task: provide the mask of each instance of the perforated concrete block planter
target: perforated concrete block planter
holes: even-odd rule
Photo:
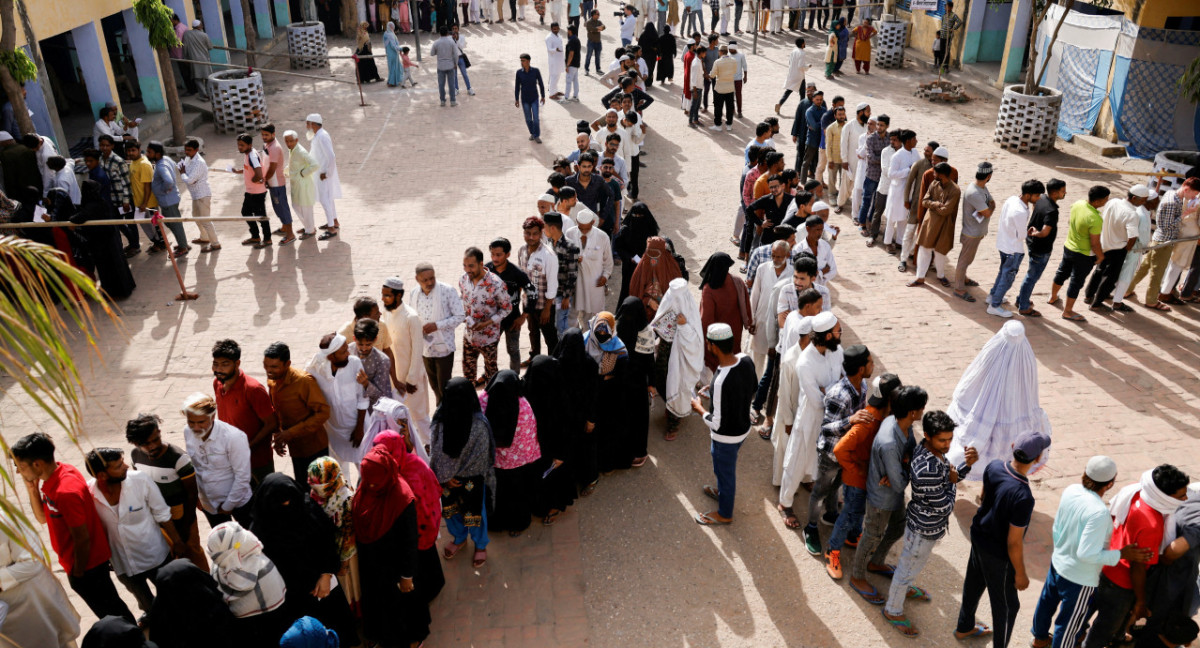
[[[1038,95],[1023,94],[1024,84],[1017,84],[1005,87],[998,115],[994,139],[1002,148],[1021,153],[1027,152],[1042,153],[1052,149],[1056,139],[1062,100],[1061,91],[1052,88],[1038,87]]]
[[[328,54],[327,39],[323,22],[306,22],[290,23],[287,27],[288,50],[291,57],[291,67],[295,69],[311,69],[324,67],[328,65]]]
[[[261,74],[257,72],[248,73],[238,70],[215,72],[209,76],[210,94],[215,124],[218,132],[227,133],[256,132],[259,126],[269,122]]]
[[[1154,161],[1154,172],[1167,172],[1182,175],[1192,168],[1200,165],[1200,152],[1192,151],[1162,151],[1156,154]],[[1183,178],[1163,177],[1162,190],[1169,190],[1178,189],[1183,182]]]
[[[878,33],[874,49],[876,66],[885,69],[897,69],[903,65],[905,47],[910,23],[891,20],[889,21],[881,21],[878,25]]]

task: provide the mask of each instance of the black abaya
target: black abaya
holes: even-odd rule
[[[596,397],[599,386],[599,369],[597,363],[586,353],[582,333],[577,327],[566,330],[555,349],[554,356],[558,359],[567,395],[566,437],[570,445],[567,451],[572,474],[578,487],[583,489],[593,484],[598,478],[596,464],[595,445],[586,426],[596,421]]]
[[[637,353],[637,336],[647,325],[644,307],[637,297],[627,297],[616,311],[617,334],[627,348],[629,361],[624,381],[625,389],[621,404],[625,410],[626,439],[630,456],[635,459],[647,456],[648,431],[650,408],[648,389],[654,368],[654,353]]]
[[[626,408],[628,361],[628,356],[620,356],[613,368],[607,375],[601,376],[598,389],[595,428],[589,436],[595,447],[596,467],[599,473],[607,473],[620,469],[630,469],[633,457],[629,450],[630,445],[626,420]]]
[[[622,260],[622,275],[619,299],[622,303],[629,294],[630,283],[637,264],[635,257],[640,258],[645,252],[647,239],[658,235],[659,229],[656,220],[644,202],[638,201],[633,204],[613,239],[613,252]]]
[[[121,236],[117,226],[92,226],[78,230],[100,282],[101,286],[110,297],[118,300],[127,298],[137,286],[121,247]],[[82,223],[92,220],[102,220],[110,217],[110,210],[101,197],[99,184],[92,180],[84,180],[81,189],[82,198],[80,208],[70,220],[74,223]]]
[[[553,510],[564,511],[573,503],[578,492],[569,465],[569,450],[571,445],[567,430],[569,410],[568,398],[559,363],[556,359],[545,355],[538,355],[533,358],[522,382],[522,393],[533,410],[537,422],[538,436],[541,457],[536,463],[538,484],[534,500],[533,515],[544,518]],[[556,460],[564,462],[543,478]]]
[[[654,79],[654,74],[657,57],[657,45],[659,36],[654,24],[650,21],[646,21],[645,27],[642,33],[638,39],[638,44],[641,49],[640,57],[647,63],[647,75],[645,79],[645,84],[647,91],[652,87]]]
[[[371,43],[368,41],[354,53],[359,57],[357,61],[357,69],[360,83],[373,83],[381,80],[376,62],[372,56]]]
[[[677,48],[675,36],[671,34],[671,30],[670,26],[666,26],[663,34],[658,37],[657,49],[658,61],[656,79],[660,83],[667,79],[673,79],[674,71],[674,64],[677,53]]]
[[[366,637],[385,646],[403,646],[422,641],[429,635],[430,614],[428,605],[419,591],[424,587],[418,562],[418,540],[416,506],[410,504],[396,519],[390,529],[378,541],[367,543],[360,540],[357,544],[361,578],[363,631]],[[413,578],[414,589],[407,593],[400,591],[398,584],[402,578]]]
[[[187,559],[177,559],[158,569],[155,579],[156,596],[148,618],[149,638],[161,648],[206,648],[227,643],[234,618],[217,587],[215,580]]]

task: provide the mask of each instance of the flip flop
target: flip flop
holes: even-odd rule
[[[1152,305],[1148,305],[1147,307],[1152,309],[1157,310],[1164,312],[1170,312],[1172,309],[1161,302],[1157,302]]]
[[[883,611],[883,616],[886,622],[893,626],[904,637],[912,639],[919,637],[919,631],[913,628],[911,620],[907,619],[893,619],[887,616],[886,611]]]
[[[794,510],[790,507],[786,507],[782,508],[776,507],[776,509],[783,519],[785,527],[794,530],[801,529],[802,526],[794,512]],[[788,524],[789,519],[795,520],[794,524]]]
[[[732,522],[725,522],[709,516],[707,513],[699,513],[692,517],[696,523],[704,526],[721,525],[728,525]]]
[[[939,283],[944,287],[950,287],[951,283],[946,277],[941,277],[939,278],[938,279]]]
[[[487,558],[487,554],[486,550],[476,550],[473,556],[472,567],[477,568],[482,567],[486,562]]]
[[[1028,311],[1022,311],[1018,310],[1019,314],[1025,317],[1032,318],[1038,318],[1043,317],[1041,313],[1035,309],[1030,308]]]
[[[890,578],[894,576],[895,570],[897,568],[893,565],[885,565],[885,568],[883,569],[872,568],[868,566],[868,572]]]
[[[906,594],[906,598],[912,600],[927,601],[931,601],[931,597],[927,591],[915,586],[910,586]]]
[[[953,292],[952,294],[957,298],[958,298],[969,303],[973,303],[977,301],[976,298],[968,293],[963,293]]]
[[[954,632],[955,638],[961,641],[971,638],[987,636],[992,634],[990,627],[982,623],[976,623],[974,628],[968,633],[960,637],[958,632]]]
[[[1117,312],[1133,312],[1132,308],[1122,302],[1113,304],[1112,309]]]
[[[452,542],[444,546],[443,551],[443,556],[446,560],[450,560],[454,558],[462,547],[464,544],[456,544]]]
[[[867,603],[874,605],[882,605],[886,602],[883,596],[872,586],[870,590],[862,590],[855,586],[851,580],[850,585],[851,589],[861,596]]]
[[[1078,313],[1074,313],[1070,315],[1062,315],[1062,319],[1070,321],[1082,323],[1086,322],[1086,318]]]
[[[964,282],[964,286],[971,287],[977,287],[981,284],[973,280],[969,280],[969,279]]]
[[[710,498],[714,500],[719,500],[719,495],[718,490],[714,487],[709,485],[705,485],[702,489],[703,493]]]
[[[1048,300],[1046,303],[1049,305],[1057,305],[1061,302],[1061,298],[1060,297],[1056,297],[1056,298],[1052,300]]]
[[[765,441],[770,441],[772,437],[771,430],[763,425],[757,433],[759,437]]]
[[[922,279],[916,279],[906,284],[906,287],[920,287],[925,285],[925,281]]]

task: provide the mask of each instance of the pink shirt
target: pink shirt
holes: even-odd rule
[[[264,165],[263,173],[264,177],[272,164],[275,164],[275,172],[271,178],[267,179],[267,187],[281,187],[285,185],[285,181],[284,170],[285,166],[282,148],[277,141],[269,143],[264,143],[264,151],[267,155],[267,159]]]
[[[174,28],[177,38],[182,42],[182,38],[187,29],[182,20],[175,25]],[[182,45],[178,47],[169,48],[169,56],[173,58],[183,58],[183,48]]]
[[[538,442],[536,421],[531,407],[522,396],[519,400],[519,410],[517,426],[512,443],[508,448],[496,447],[495,469],[515,469],[529,464],[541,458],[540,446]],[[479,392],[481,408],[486,410],[488,396],[487,392]]]
[[[260,157],[257,151],[251,149],[244,157],[244,166],[243,175],[245,188],[245,192],[249,194],[259,194],[266,193],[267,189],[265,184],[254,181],[254,169],[261,169],[261,175],[265,176],[266,169],[262,165]]]

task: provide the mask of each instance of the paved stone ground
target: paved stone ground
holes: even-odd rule
[[[287,341],[303,364],[321,335],[347,320],[354,297],[377,294],[381,279],[394,274],[409,278],[417,261],[432,261],[445,282],[458,279],[462,249],[504,235],[519,242],[519,223],[532,212],[553,156],[571,151],[575,120],[597,116],[602,88],[594,79],[581,79],[584,103],[548,104],[543,112],[543,146],[528,142],[520,111],[508,103],[519,52],[529,52],[544,70],[543,30],[529,22],[468,28],[477,97],[463,97],[459,108],[437,108],[434,68],[427,57],[416,91],[368,86],[363,108],[352,85],[270,78],[269,113],[280,127],[302,129],[305,113],[322,112],[337,148],[345,197],[339,204],[343,234],[333,242],[254,251],[236,245],[244,235],[237,225],[218,226],[226,248],[216,255],[194,255],[183,264],[187,284],[202,295],[195,303],[173,302],[178,287],[164,259],[140,256],[132,263],[140,288],[122,307],[122,325],[102,324],[102,358],[80,356],[89,395],[85,445],[124,445],[123,422],[139,410],[163,414],[171,441],[183,444],[178,405],[192,391],[210,389],[209,348],[218,337],[235,336],[246,350],[248,371],[262,379],[257,353],[273,340]],[[432,646],[878,646],[904,643],[872,607],[826,575],[774,513],[767,444],[750,439],[742,452],[736,525],[727,528],[699,529],[689,516],[711,506],[699,488],[713,480],[703,427],[693,419],[675,444],[661,440],[661,405],[653,411],[649,465],[604,479],[595,495],[580,502],[553,528],[534,527],[523,538],[495,538],[487,567],[475,571],[464,558],[446,565],[448,585],[435,605]],[[1033,479],[1038,506],[1026,543],[1033,585],[1023,593],[1016,642],[1024,641],[1049,556],[1051,520],[1061,489],[1073,482],[1087,456],[1103,451],[1118,460],[1124,482],[1161,461],[1173,460],[1200,474],[1195,371],[1200,312],[1184,307],[1164,316],[1140,309],[1125,317],[1092,317],[1084,327],[1053,318],[1026,321],[1028,336],[1038,355],[1042,403],[1055,426],[1051,465]],[[833,217],[847,232],[836,250],[841,272],[832,290],[847,342],[865,342],[877,358],[877,371],[893,371],[930,391],[930,409],[946,406],[961,373],[1002,322],[939,288],[905,289],[894,258],[864,246],[841,215]],[[643,196],[695,272],[712,250],[728,250],[741,148],[779,97],[791,37],[765,37],[751,59],[745,113],[731,134],[688,130],[677,106],[680,83],[653,90]],[[997,167],[991,189],[999,203],[1028,178],[1065,177],[1072,202],[1093,182],[1117,178],[1055,172],[1054,165],[1148,168],[1146,162],[1097,160],[1066,143],[1051,155],[1022,157],[1001,151],[990,142],[997,104],[989,97],[954,106],[923,103],[910,94],[930,74],[911,68],[817,82],[828,93],[871,102],[875,112],[951,148],[951,160],[965,175],[985,158]],[[920,579],[935,600],[908,606],[928,645],[951,646],[976,487],[963,487],[956,520]],[[0,405],[9,441],[33,428],[53,429],[22,394],[7,394]],[[237,215],[241,178],[213,173],[214,214]],[[203,128],[210,167],[221,167],[235,157],[234,139]],[[990,236],[975,263],[975,278],[989,289],[999,259]],[[607,13],[606,54],[614,47],[616,26]],[[794,97],[785,109],[783,141],[791,126]],[[352,72],[343,60],[333,70],[343,77]],[[824,47],[812,46],[810,54],[818,66]],[[1034,296],[1044,302],[1048,278]],[[73,449],[64,458],[80,465]],[[1133,184],[1123,176],[1115,190]],[[985,601],[980,619],[990,622]]]

